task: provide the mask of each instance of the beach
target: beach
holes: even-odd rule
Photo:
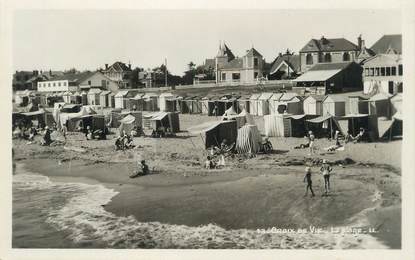
[[[207,154],[204,148],[202,137],[183,131],[174,138],[160,138],[140,137],[134,138],[135,148],[127,151],[114,151],[114,134],[101,141],[86,141],[82,134],[69,132],[66,145],[43,147],[36,143],[28,145],[25,141],[13,140],[14,160],[18,167],[18,174],[39,174],[48,178],[40,190],[45,192],[60,188],[69,194],[61,200],[52,215],[43,216],[47,225],[56,230],[57,240],[39,245],[34,238],[29,244],[30,236],[13,236],[13,247],[80,247],[151,248],[316,248],[401,248],[401,172],[400,161],[401,141],[347,144],[344,151],[327,152],[322,149],[333,143],[325,139],[318,139],[316,143],[318,149],[316,155],[308,156],[308,150],[292,148],[304,142],[303,138],[269,138],[275,150],[272,154],[260,154],[252,159],[237,155],[226,160],[224,169],[207,170],[202,167]],[[332,193],[328,196],[323,196],[324,185],[317,162],[324,158],[332,164]],[[221,118],[180,114],[181,130],[203,122],[217,120]],[[305,165],[311,165],[315,198],[305,197],[304,171]],[[137,167],[137,160],[146,159],[152,174],[132,179],[128,177]],[[14,188],[14,194],[20,194],[28,181],[15,180],[23,189]],[[361,227],[362,233],[348,231],[337,233],[332,230],[346,230],[351,227]],[[263,118],[256,117],[259,130],[263,132]],[[321,228],[322,232],[314,232],[314,228]],[[299,233],[306,228],[308,233]]]

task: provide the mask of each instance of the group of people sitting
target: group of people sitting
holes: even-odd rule
[[[135,147],[134,143],[133,142],[133,137],[132,135],[128,135],[125,130],[124,130],[122,134],[117,137],[115,141],[115,150],[122,150],[131,149]]]
[[[106,139],[106,132],[107,130],[102,131],[104,130],[99,129],[93,130],[89,125],[86,127],[86,131],[84,133],[87,141],[88,140],[102,140]]]
[[[156,138],[160,138],[169,136],[173,136],[175,135],[173,131],[168,127],[161,126],[156,129],[153,129],[152,134],[151,132],[151,137]]]
[[[228,154],[233,152],[235,145],[235,143],[230,144],[229,145],[227,140],[225,139],[224,138],[219,146],[212,146],[210,149],[210,155],[208,155],[206,160],[205,163],[205,168],[208,169],[212,169],[224,167],[226,163],[225,162],[225,156]]]
[[[36,136],[40,134],[42,135],[42,140],[41,138],[40,144],[46,146],[50,145],[53,141],[52,142],[51,134],[52,132],[57,130],[56,125],[55,123],[53,127],[51,127],[42,125],[38,125],[38,127],[36,127],[32,124],[17,124],[13,125],[12,133],[12,137],[15,139],[20,139],[27,140],[29,144],[33,143]]]

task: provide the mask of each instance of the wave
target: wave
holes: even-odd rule
[[[50,191],[51,197],[55,193],[64,194],[68,199],[59,207],[52,207],[48,212],[46,221],[57,229],[68,234],[71,240],[80,245],[91,243],[103,245],[110,248],[189,248],[194,249],[199,248],[272,249],[340,249],[387,248],[370,234],[357,234],[325,232],[319,233],[297,233],[275,232],[271,229],[261,233],[256,230],[245,229],[227,230],[215,224],[202,225],[197,227],[192,227],[184,225],[175,225],[156,222],[139,222],[133,216],[121,217],[107,211],[103,206],[109,203],[118,192],[101,185],[94,185],[79,183],[70,183],[52,182],[45,176],[24,173],[13,176],[13,181],[16,188],[22,190],[37,190]]]

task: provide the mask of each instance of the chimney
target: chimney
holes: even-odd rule
[[[108,70],[108,64],[105,64],[105,69]]]
[[[282,57],[282,53],[280,51],[279,53],[279,57]]]
[[[361,34],[360,34],[357,39],[358,46],[359,50],[361,50],[363,46],[362,45],[362,39]]]
[[[131,71],[131,64],[129,62],[128,66]]]
[[[361,40],[360,49],[361,50],[365,49],[365,40]]]
[[[50,68],[49,73],[49,75],[52,76],[52,72]]]

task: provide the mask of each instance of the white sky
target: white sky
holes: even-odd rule
[[[167,57],[169,71],[181,76],[190,60],[200,65],[207,58],[213,58],[217,52],[219,41],[224,40],[236,56],[242,56],[246,50],[254,46],[264,57],[270,63],[279,52],[283,52],[288,48],[297,53],[311,38],[320,38],[322,34],[327,38],[343,37],[355,43],[360,33],[369,47],[384,34],[401,34],[401,16],[399,10],[331,10],[101,10],[97,11],[63,10],[20,10],[15,12],[13,27],[13,58],[14,70],[62,70],[74,67],[80,70],[88,69],[93,70],[116,61],[131,62],[132,67],[152,68],[162,64]]]

